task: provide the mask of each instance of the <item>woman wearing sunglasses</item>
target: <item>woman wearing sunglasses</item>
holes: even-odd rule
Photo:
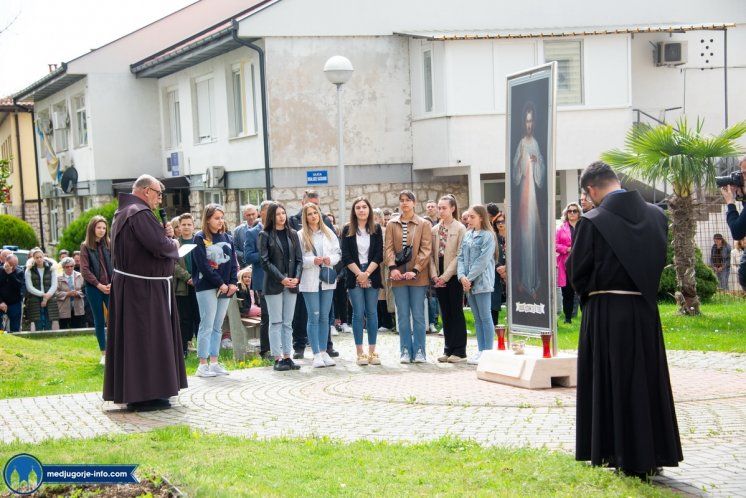
[[[557,229],[556,236],[557,268],[557,285],[561,288],[563,311],[565,318],[564,323],[571,323],[574,301],[574,291],[570,283],[567,278],[566,267],[566,262],[570,254],[576,226],[580,218],[580,206],[576,203],[569,203],[563,212],[564,223]]]

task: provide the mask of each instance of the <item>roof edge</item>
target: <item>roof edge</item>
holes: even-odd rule
[[[46,75],[29,86],[16,93],[11,96],[14,102],[14,103],[23,97],[27,97],[31,94],[50,83],[59,77],[64,76],[67,72],[68,67],[66,62],[63,62],[57,69]]]

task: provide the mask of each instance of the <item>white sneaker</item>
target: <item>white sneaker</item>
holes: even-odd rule
[[[320,353],[322,360],[326,367],[327,366],[334,366],[337,364],[336,363],[333,358],[330,357],[328,353],[325,351]]]
[[[200,364],[197,369],[195,375],[199,377],[215,377],[217,374],[211,370],[208,364]]]
[[[414,363],[424,363],[426,362],[426,358],[424,353],[422,350],[418,350],[415,356]]]
[[[99,363],[101,365],[105,365],[105,355],[101,355],[101,357]]]
[[[380,333],[382,333],[390,331],[391,330],[385,327],[379,327],[377,332]]]
[[[347,333],[352,333],[352,327],[349,325],[345,323],[344,322],[341,326],[342,328],[342,332]]]
[[[478,352],[472,356],[467,359],[467,364],[472,365],[478,365],[481,356],[481,352]]]
[[[226,349],[231,349],[233,348],[232,341],[230,338],[226,338],[221,340],[221,348]]]
[[[402,364],[406,364],[410,363],[410,355],[407,349],[401,355],[400,359],[400,363]]]
[[[330,335],[333,336],[338,336],[339,334],[339,333],[336,328],[337,327],[331,326],[330,327]]]
[[[316,353],[318,354],[314,354],[314,357],[312,365],[315,368],[322,368],[326,366],[325,362],[323,358],[322,353]]]
[[[223,366],[218,363],[210,363],[209,370],[213,373],[218,376],[225,375],[229,375],[229,371],[224,368]]]

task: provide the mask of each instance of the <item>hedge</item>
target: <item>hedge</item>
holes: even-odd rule
[[[92,217],[98,215],[102,215],[107,221],[110,228],[113,217],[118,205],[116,200],[114,200],[100,207],[90,209],[82,213],[81,216],[68,225],[63,231],[56,248],[58,251],[65,249],[71,252],[80,250],[80,244],[84,241],[86,229],[89,222]]]
[[[0,215],[0,247],[7,245],[17,246],[23,249],[30,249],[39,245],[38,239],[33,227],[26,222],[16,217],[9,215]]]
[[[704,263],[701,250],[695,247],[695,273],[697,294],[701,301],[707,301],[716,293],[718,285],[717,277],[711,268]],[[666,259],[666,267],[662,274],[659,286],[658,295],[659,300],[673,301],[676,290],[676,273],[673,264],[673,258],[674,252],[671,244],[672,238],[672,230],[669,230],[669,242]]]

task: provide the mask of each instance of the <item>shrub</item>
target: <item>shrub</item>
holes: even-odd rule
[[[704,263],[701,250],[695,247],[695,273],[697,293],[701,301],[707,301],[716,293],[718,281],[716,276],[712,269]],[[661,278],[658,291],[658,299],[669,301],[673,301],[676,290],[676,276],[675,269],[673,265],[673,258],[674,252],[671,243],[673,231],[669,230],[669,242],[666,259],[666,267],[663,272]]]
[[[81,216],[68,225],[63,231],[57,246],[57,250],[65,249],[71,252],[80,250],[80,245],[84,240],[87,226],[91,218],[96,215],[102,215],[107,221],[110,228],[113,216],[117,208],[117,201],[115,200],[97,208],[93,208],[82,213]]]
[[[38,246],[38,239],[33,227],[26,222],[20,219],[10,215],[0,215],[0,248],[4,245],[9,245],[18,246],[19,248],[28,249]]]

